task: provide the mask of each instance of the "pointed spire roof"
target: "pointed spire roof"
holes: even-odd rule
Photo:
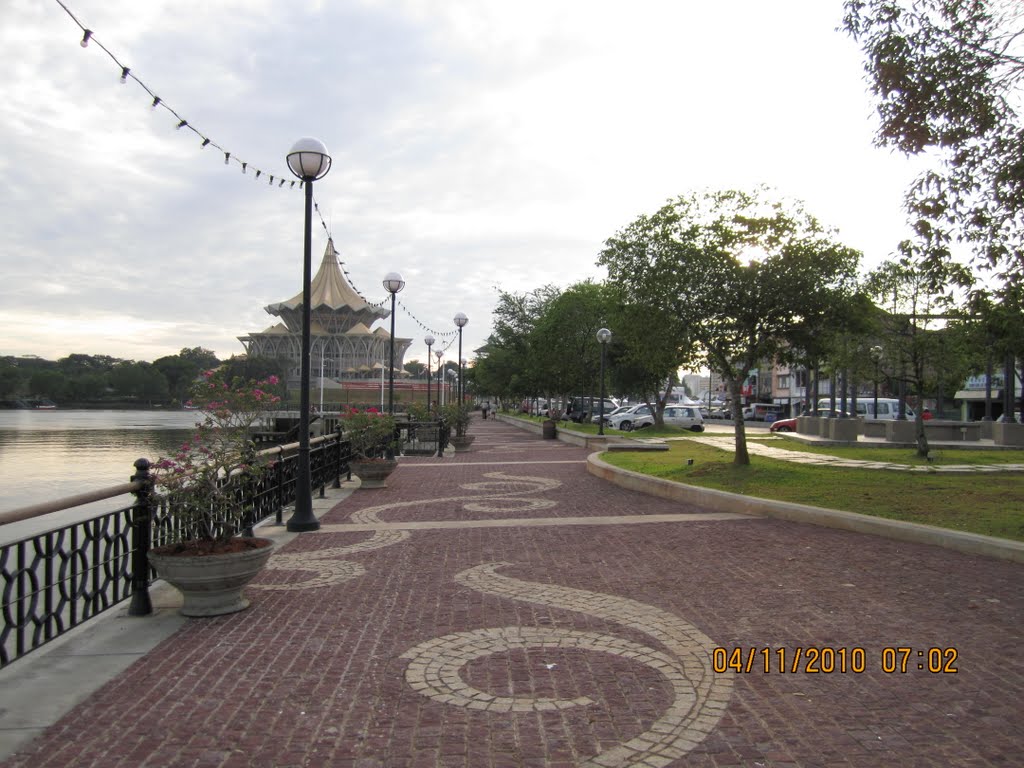
[[[357,323],[368,326],[378,319],[387,318],[391,311],[381,306],[370,305],[353,289],[346,279],[339,263],[332,239],[329,239],[320,266],[310,282],[310,310],[314,319],[319,321],[323,332],[338,333]],[[303,291],[288,300],[268,305],[264,308],[270,314],[281,317],[290,331],[297,332],[301,327],[301,314],[303,302]]]
[[[369,304],[352,288],[345,278],[338,262],[338,256],[333,244],[333,239],[329,239],[320,265],[310,284],[310,304],[312,311],[322,307],[334,310],[346,308],[357,311],[370,308]],[[299,309],[303,302],[303,295],[301,291],[289,300],[271,305],[267,309],[276,308]]]

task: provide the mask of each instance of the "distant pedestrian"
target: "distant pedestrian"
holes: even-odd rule
[[[484,402],[482,405],[482,413],[483,421],[487,419],[489,408],[489,402]]]

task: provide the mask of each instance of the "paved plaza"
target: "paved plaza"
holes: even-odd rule
[[[473,422],[473,451],[439,458],[404,457],[385,489],[342,492],[317,531],[284,538],[268,567],[247,591],[252,608],[232,616],[187,621],[2,763],[6,766],[354,768],[547,768],[635,766],[1024,766],[1024,658],[1024,571],[1019,563],[801,523],[708,510],[619,488],[587,472],[585,449],[549,440],[493,419]]]

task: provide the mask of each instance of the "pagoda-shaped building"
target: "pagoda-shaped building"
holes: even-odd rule
[[[311,378],[322,374],[325,379],[353,379],[377,377],[387,369],[390,353],[390,333],[384,328],[370,329],[374,321],[390,317],[390,309],[367,303],[350,285],[343,274],[332,240],[328,242],[322,261],[310,284],[310,352]],[[289,361],[289,387],[298,388],[301,378],[302,307],[304,294],[300,292],[288,300],[268,305],[265,310],[281,320],[263,331],[238,337],[248,356],[285,359]],[[404,355],[413,339],[395,337],[395,375],[403,369]]]

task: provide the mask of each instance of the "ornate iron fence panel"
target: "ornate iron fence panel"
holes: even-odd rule
[[[402,454],[407,455],[430,455],[441,456],[447,444],[447,435],[445,421],[408,421],[406,422],[398,422],[396,426],[402,441]]]
[[[133,508],[129,507],[3,545],[0,549],[0,582],[2,586],[2,611],[3,623],[0,627],[0,667],[54,639],[130,596],[132,589],[131,553],[132,549],[131,522]]]
[[[131,613],[142,615],[150,612],[147,588],[156,576],[145,557],[150,548],[196,536],[181,508],[184,501],[151,496],[147,460],[136,462],[138,504],[0,545],[0,617],[0,669],[128,598],[132,598]],[[281,523],[283,509],[294,502],[298,457],[294,454],[279,456],[259,478],[232,477],[244,504],[240,513],[230,523],[235,533],[251,535],[253,526],[272,515]],[[338,487],[341,476],[348,475],[352,444],[335,436],[312,447],[310,454],[312,488]]]

